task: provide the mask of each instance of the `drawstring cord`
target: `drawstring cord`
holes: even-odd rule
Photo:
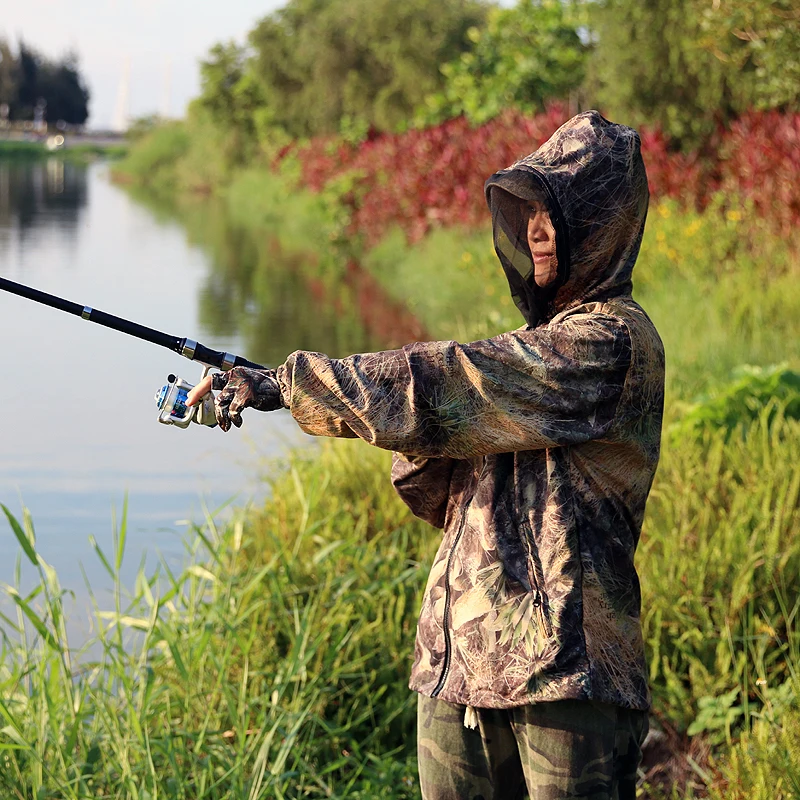
[[[463,723],[466,728],[474,730],[478,725],[478,716],[476,710],[471,706],[466,706],[465,714]]]

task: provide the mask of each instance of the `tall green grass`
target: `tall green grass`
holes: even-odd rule
[[[139,575],[128,591],[117,580],[126,538],[123,518],[114,553],[97,553],[115,581],[114,607],[93,612],[98,636],[81,652],[70,651],[63,616],[63,589],[35,546],[32,521],[12,522],[26,557],[38,566],[40,584],[25,596],[7,589],[17,607],[17,620],[6,619],[1,689],[0,786],[10,797],[341,797],[417,797],[414,758],[414,699],[407,687],[417,612],[439,533],[410,516],[387,482],[388,455],[358,442],[333,442],[309,453],[295,455],[274,480],[270,501],[218,531],[212,519],[194,531],[186,571]],[[766,416],[729,444],[721,431],[704,435],[693,447],[666,450],[653,492],[638,561],[642,577],[644,621],[657,719],[710,740],[728,774],[739,775],[746,766],[745,751],[782,753],[776,720],[786,729],[796,710],[799,643],[793,619],[799,586],[800,422]],[[797,760],[767,773],[790,782]],[[730,749],[752,720],[759,720],[746,742]],[[754,787],[767,777],[750,768]]]
[[[275,485],[296,513],[282,524],[263,528],[264,546],[257,562],[245,557],[243,546],[251,534],[242,515],[220,532],[211,517],[188,546],[189,566],[177,575],[163,563],[154,575],[141,572],[128,590],[118,582],[126,538],[125,517],[115,535],[114,553],[96,552],[115,584],[113,609],[93,608],[97,635],[78,651],[71,650],[64,619],[64,589],[36,546],[32,520],[26,512],[21,522],[6,512],[26,559],[36,566],[40,582],[24,596],[15,586],[4,590],[16,607],[16,620],[4,616],[2,669],[0,673],[0,791],[3,797],[255,798],[417,796],[412,750],[414,702],[405,686],[409,620],[425,574],[414,560],[408,527],[389,526],[365,539],[365,528],[346,531],[321,515],[316,503],[334,465],[329,458],[322,470],[307,461]],[[364,496],[351,512],[369,517],[369,500]]]

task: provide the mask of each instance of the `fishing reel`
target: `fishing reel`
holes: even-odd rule
[[[209,391],[196,406],[190,407],[186,405],[188,393],[193,389],[194,385],[171,373],[167,378],[168,383],[156,392],[155,399],[160,411],[158,418],[159,423],[177,426],[186,429],[192,421],[210,427],[215,427],[217,423],[214,408],[214,394]],[[211,366],[204,365],[201,376],[201,382],[207,375]]]

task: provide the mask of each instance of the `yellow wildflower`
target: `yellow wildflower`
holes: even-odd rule
[[[700,228],[702,223],[699,219],[696,219],[687,226],[684,230],[684,234],[688,237],[692,237],[697,233]]]

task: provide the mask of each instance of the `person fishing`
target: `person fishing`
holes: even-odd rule
[[[448,341],[413,343],[398,349],[337,359],[298,350],[276,369],[237,368],[205,378],[189,395],[190,405],[216,389],[215,412],[222,431],[242,424],[242,409],[288,409],[301,428],[309,434],[360,439],[394,452],[391,480],[412,513],[443,531],[420,610],[410,688],[418,692],[418,757],[422,796],[427,800],[511,798],[634,798],[650,701],[640,617],[641,594],[633,559],[659,455],[664,389],[664,350],[654,325],[632,297],[632,273],[644,231],[649,195],[638,133],[588,110],[567,121],[539,150],[491,176],[485,185],[496,251],[525,324],[519,329],[467,344]]]

